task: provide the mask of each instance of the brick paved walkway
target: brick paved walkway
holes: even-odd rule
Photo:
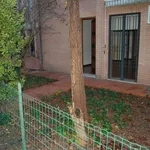
[[[67,91],[69,90],[71,86],[70,81],[70,76],[66,74],[60,73],[53,73],[44,71],[42,72],[33,72],[29,74],[31,74],[39,76],[43,76],[48,78],[52,78],[57,80],[59,80],[53,83],[35,88],[24,91],[24,93],[25,93],[34,97],[37,98],[42,95],[49,95],[53,94],[59,90]],[[144,85],[134,84],[127,83],[115,81],[105,80],[100,80],[86,77],[85,80],[85,85],[97,88],[103,88],[108,89],[119,92],[124,93],[131,94],[139,96],[143,96],[150,95],[150,91],[147,91],[147,89],[148,87]]]

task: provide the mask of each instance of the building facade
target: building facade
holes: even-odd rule
[[[100,0],[81,0],[80,3],[80,16],[82,25],[82,29],[83,57],[83,62],[84,74],[93,77],[100,79],[110,79],[119,81],[132,82],[142,84],[150,85],[150,67],[149,63],[150,59],[150,25],[148,21],[149,19],[149,10],[150,0],[106,0],[108,1]],[[53,72],[59,72],[70,73],[70,60],[69,37],[69,18],[66,11],[65,18],[66,16],[65,22],[61,21],[55,17],[45,23],[48,25],[50,24],[54,26],[54,30],[49,34],[42,34],[42,50],[43,66],[44,70],[47,70]]]

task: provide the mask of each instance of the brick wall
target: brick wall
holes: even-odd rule
[[[80,0],[80,17],[83,18],[91,17],[95,17],[96,13],[96,1],[98,0]]]
[[[45,34],[42,35],[43,51],[43,65],[44,69],[53,72],[60,72],[69,73],[70,71],[70,60],[69,43],[69,29],[66,20],[66,23],[63,23],[57,19],[54,19],[49,22],[46,22],[50,25],[53,25],[54,27],[54,29],[50,30],[49,33]]]
[[[105,12],[104,0],[82,0],[80,3],[80,17],[83,18],[95,17],[96,15],[96,74],[97,78],[102,79],[108,79],[108,32],[109,34],[108,29],[109,15],[116,14],[130,13],[141,12],[141,22],[140,41],[139,54],[138,77],[138,83],[145,84],[149,84],[150,86],[150,67],[149,63],[150,57],[150,26],[148,23],[147,25],[148,6],[150,3],[142,3],[124,6],[108,7]],[[49,26],[51,24],[53,25],[55,30],[54,30],[50,32],[52,34],[43,34],[42,36],[44,56],[43,55],[44,63],[44,69],[46,70],[58,72],[62,72],[69,73],[70,71],[70,63],[69,40],[69,26],[65,24],[69,23],[68,19],[66,19],[65,23],[64,23],[57,19],[54,19],[47,22]],[[66,18],[68,18],[67,15]]]
[[[56,19],[51,20],[46,23],[49,27],[51,24],[54,28],[54,30],[51,30],[49,33],[51,34],[44,34],[42,35],[43,49],[43,53],[44,69],[53,72],[59,72],[70,73],[70,60],[69,41],[69,27],[68,22],[69,24],[67,12],[65,15],[67,16],[61,16],[65,18],[65,22],[61,22],[60,20],[55,18]],[[82,0],[80,3],[80,14],[81,18],[90,17],[96,16],[95,15],[96,0]],[[63,1],[64,0],[62,0],[62,4],[64,4]],[[45,24],[44,25],[45,27]]]

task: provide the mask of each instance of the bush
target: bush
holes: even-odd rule
[[[17,82],[21,82],[22,80],[19,74],[17,74],[16,69],[21,67],[22,60],[21,59],[21,52],[23,48],[25,45],[25,41],[26,41],[22,35],[22,31],[24,26],[24,14],[17,11],[17,1],[15,0],[2,0],[4,1],[0,1],[0,81],[5,81],[3,82],[8,83],[14,86],[15,84],[16,86]]]
[[[13,100],[13,99],[17,97],[17,90],[12,87],[11,86],[4,83],[5,82],[0,82],[0,102],[5,101]]]
[[[0,113],[0,126],[3,126],[8,124],[11,120],[12,119],[10,114],[4,113]]]

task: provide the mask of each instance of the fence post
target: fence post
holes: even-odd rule
[[[24,120],[23,111],[22,96],[22,92],[21,85],[22,84],[18,83],[18,92],[19,104],[19,108],[20,120],[21,130],[22,142],[23,150],[26,150],[26,145],[25,130]]]

